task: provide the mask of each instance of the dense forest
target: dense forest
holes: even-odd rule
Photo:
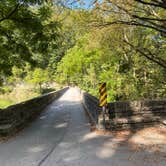
[[[107,82],[108,98],[109,101],[125,100],[133,100],[149,98],[166,98],[166,0],[88,0],[81,0],[76,1],[68,0],[1,0],[0,7],[0,99],[9,98],[9,94],[13,93],[18,85],[33,85],[33,88],[27,90],[30,98],[30,93],[34,92],[32,96],[47,92],[45,87],[49,88],[54,82],[60,86],[75,85],[98,97],[98,82]]]

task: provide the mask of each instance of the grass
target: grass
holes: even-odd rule
[[[14,103],[10,100],[2,99],[0,99],[0,108],[2,109],[7,107],[13,104]]]
[[[19,103],[33,98],[41,95],[47,93],[51,92],[55,90],[54,88],[43,88],[41,94],[38,89],[36,89],[34,85],[21,85],[23,86],[18,86],[13,88],[13,90],[9,93],[0,94],[0,109],[6,108],[7,107],[13,104]]]

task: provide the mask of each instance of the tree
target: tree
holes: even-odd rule
[[[127,26],[122,26],[117,24],[117,25],[101,28],[89,27],[88,32],[85,31],[84,35],[76,39],[76,43],[74,47],[67,51],[66,55],[62,59],[60,63],[58,63],[56,81],[62,83],[75,84],[96,96],[98,96],[98,82],[107,82],[107,85],[109,101],[120,100],[131,100],[148,98],[165,97],[165,70],[152,61],[147,60],[146,56],[140,56],[138,52],[134,50],[131,46],[125,43],[124,39],[128,40],[135,45],[137,45],[141,48],[148,48],[155,53],[159,53],[160,55],[164,57],[164,50],[161,46],[160,51],[157,46],[156,40],[150,40],[154,33],[154,31],[148,29],[144,30],[139,27],[135,27],[128,29]],[[95,15],[91,15],[91,21],[96,19]],[[88,25],[87,20],[83,18]]]
[[[162,35],[166,35],[166,23],[165,25],[166,20],[164,16],[165,14],[166,5],[165,0],[157,0],[153,1],[153,0],[150,1],[146,0],[118,0],[120,1],[114,0],[105,0],[99,5],[99,1],[95,1],[96,7],[96,9],[102,10],[106,15],[113,14],[118,17],[114,17],[114,19],[113,19],[109,21],[107,20],[103,25],[120,24],[138,26],[139,26],[152,29],[157,31],[161,33]]]
[[[151,37],[150,41],[151,40],[153,40],[153,43],[154,47],[158,47],[159,51],[162,50],[161,52],[154,51],[154,49],[149,49],[149,46],[144,47],[144,44],[143,46],[139,45],[135,45],[127,40],[125,35],[124,33],[124,37],[122,41],[123,42],[128,45],[142,56],[146,57],[149,60],[159,65],[164,68],[166,68],[166,59],[163,54],[165,54],[164,49],[165,51],[165,44],[166,30],[165,32],[166,26],[166,21],[165,17],[166,11],[166,4],[165,0],[157,0],[153,1],[143,0],[104,0],[101,4],[97,1],[95,1],[96,8],[95,6],[94,12],[98,11],[102,17],[104,19],[97,20],[90,23],[94,26],[99,27],[105,27],[117,25],[123,25],[127,27],[132,30],[134,28],[141,27],[139,31],[144,31],[143,35],[146,35],[146,32],[150,31]]]
[[[58,37],[58,29],[59,25],[57,21],[52,19],[51,15],[53,11],[52,7],[50,3],[43,0],[20,0],[22,1],[14,0],[15,1],[9,0],[3,0],[0,5],[0,42],[1,40],[0,47],[0,76],[4,75],[11,74],[11,70],[14,65],[19,67],[24,66],[25,62],[28,62],[33,65],[36,65],[38,60],[37,55],[46,55],[49,53],[50,49],[56,46],[56,41]],[[49,58],[44,58],[47,59]]]
[[[26,78],[25,78],[27,82],[32,83],[39,87],[39,92],[42,93],[42,84],[45,83],[49,82],[50,79],[49,76],[48,70],[43,70],[39,68],[37,68],[33,71],[29,72]]]

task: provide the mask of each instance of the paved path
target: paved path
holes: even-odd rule
[[[131,149],[128,145],[125,145],[125,141],[121,139],[116,138],[109,136],[104,136],[98,135],[90,131],[89,125],[79,98],[79,90],[77,89],[71,88],[57,101],[48,106],[46,111],[33,123],[23,131],[13,138],[6,142],[0,143],[0,166],[134,166],[166,166],[166,161],[163,156],[160,158],[150,154],[150,152],[136,152]]]

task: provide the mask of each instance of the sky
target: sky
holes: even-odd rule
[[[93,3],[95,0],[54,0],[55,3],[62,5],[67,6],[73,9],[75,9],[79,8],[80,10],[80,8],[85,9],[91,9],[93,7]],[[104,0],[96,0],[97,2],[101,2]]]
[[[80,2],[74,3],[71,5],[70,4],[71,8],[82,8],[86,9],[90,8],[91,2],[91,0],[83,0],[83,1],[79,3]]]
[[[87,9],[92,8],[92,2],[94,2],[94,0],[80,0],[80,3],[76,2],[78,3],[74,3],[69,7],[74,8],[80,8]],[[100,2],[103,0],[98,0]]]

